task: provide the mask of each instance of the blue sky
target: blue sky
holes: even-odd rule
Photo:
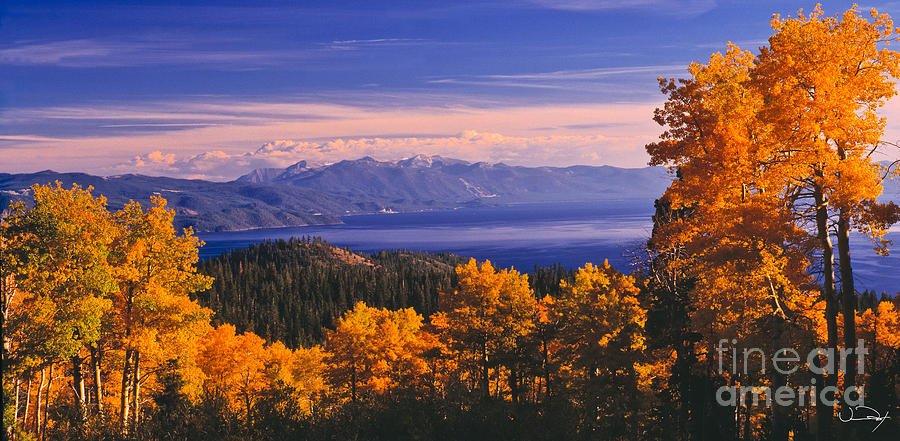
[[[755,50],[770,34],[769,21],[773,13],[792,14],[815,3],[783,1],[539,0],[467,2],[407,1],[171,1],[7,1],[0,12],[0,172],[23,172],[47,169],[105,174],[140,173],[228,180],[256,166],[282,166],[304,159],[324,162],[370,155],[386,160],[422,153],[527,165],[609,164],[634,167],[646,164],[643,145],[658,136],[659,128],[650,120],[652,109],[663,101],[656,87],[656,76],[680,76],[691,61],[703,61],[730,41]],[[899,3],[863,4],[897,16]],[[849,8],[849,2],[824,2],[828,15]]]

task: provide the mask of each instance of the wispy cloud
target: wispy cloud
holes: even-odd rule
[[[370,50],[385,48],[443,45],[452,43],[412,38],[392,38],[337,40],[286,49],[247,49],[243,47],[247,42],[231,38],[210,36],[168,37],[149,35],[139,37],[100,39],[77,39],[57,41],[21,41],[0,50],[0,64],[32,66],[57,66],[75,68],[147,66],[152,65],[190,65],[243,70],[262,67],[283,66],[287,63],[300,61],[323,60],[338,56],[343,52]]]
[[[27,143],[35,143],[39,142],[44,143],[56,143],[65,140],[61,138],[58,138],[29,135],[4,135],[0,134],[0,143],[7,143],[0,150],[7,148],[33,148]]]
[[[102,128],[140,128],[144,127],[157,128],[167,128],[190,127],[206,127],[220,124],[198,123],[143,123],[141,124],[107,124],[99,126]]]
[[[231,65],[236,67],[245,68],[252,66],[266,65],[310,56],[302,51],[255,51],[226,48],[228,42],[205,41],[201,39],[147,38],[110,40],[98,39],[83,39],[42,42],[22,42],[0,50],[0,64],[17,65],[48,65],[77,68],[138,66],[155,65],[215,65],[219,67]]]
[[[243,70],[267,67],[283,67],[299,61],[309,62],[329,60],[354,52],[393,48],[463,44],[416,38],[386,38],[335,40],[326,42],[311,42],[288,48],[246,48],[255,42],[224,36],[175,36],[143,35],[139,36],[116,38],[92,38],[52,41],[19,41],[0,49],[0,64],[24,66],[57,66],[75,68],[148,66],[155,65],[188,65]],[[308,70],[311,65],[307,64],[303,67]]]
[[[661,65],[639,66],[610,67],[551,71],[547,72],[480,75],[463,76],[454,78],[440,78],[426,80],[431,84],[459,84],[496,87],[513,87],[543,89],[555,89],[573,91],[598,91],[605,90],[622,92],[628,89],[627,81],[622,81],[621,77],[626,76],[651,79],[660,76],[678,75],[684,73],[686,63],[682,65]],[[616,84],[606,84],[602,80],[616,78]],[[644,87],[640,89],[653,89]]]
[[[759,39],[755,40],[750,40],[730,42],[743,49],[748,50],[755,51],[758,47],[766,45],[768,41],[764,39]],[[703,49],[725,50],[729,41],[701,43],[695,45],[695,47]]]
[[[611,76],[641,73],[664,74],[662,73],[677,71],[684,71],[684,65],[652,65],[650,66],[610,67],[601,68],[570,70],[562,70],[549,72],[535,73],[509,74],[487,75],[484,78],[499,79],[540,80],[593,80]]]
[[[658,131],[651,119],[654,103],[513,105],[482,103],[474,107],[437,100],[430,106],[431,97],[408,96],[395,98],[405,106],[344,105],[318,102],[283,102],[204,100],[181,102],[138,103],[128,106],[91,106],[26,109],[2,115],[6,127],[43,127],[48,121],[94,127],[72,136],[49,135],[38,131],[10,133],[0,125],[0,151],[7,173],[52,168],[61,171],[86,171],[98,174],[119,174],[127,171],[188,177],[204,176],[216,179],[230,179],[257,167],[284,166],[303,159],[332,161],[369,155],[391,160],[420,153],[437,154],[469,160],[503,161],[513,164],[536,165],[608,164],[639,167],[647,162],[642,146],[654,138]],[[248,153],[248,147],[286,138],[295,139],[276,148],[271,146]],[[553,131],[535,137],[535,129],[553,127]]]
[[[412,38],[379,38],[377,39],[366,39],[338,40],[332,41],[324,45],[331,49],[340,50],[354,50],[370,48],[408,46],[418,46],[439,44],[435,40]]]
[[[544,8],[575,11],[637,10],[648,11],[652,13],[682,16],[692,16],[701,14],[715,8],[717,3],[715,0],[530,0],[531,3]]]
[[[70,40],[53,42],[25,44],[0,50],[0,62],[7,64],[24,65],[37,65],[50,64],[67,66],[70,62],[78,64],[78,60],[91,59],[105,59],[115,52],[123,50],[115,45],[101,44],[92,40]]]
[[[0,131],[20,131],[35,127],[45,128],[52,133],[68,127],[77,127],[82,136],[93,137],[110,133],[107,129],[129,129],[134,132],[144,130],[154,132],[220,126],[250,126],[270,124],[279,121],[302,121],[340,118],[341,106],[313,104],[299,105],[295,103],[264,103],[249,101],[224,101],[211,98],[195,98],[195,101],[161,102],[148,102],[132,105],[97,104],[91,105],[18,109],[14,112],[8,110],[1,112]]]
[[[495,87],[518,87],[525,88],[548,89],[569,89],[564,86],[560,85],[544,84],[524,82],[505,81],[485,80],[471,80],[448,78],[443,79],[427,80],[428,84],[445,84],[468,85]]]
[[[91,105],[6,111],[0,117],[0,155],[4,172],[26,172],[50,168],[60,171],[83,171],[103,175],[129,172],[226,180],[260,167],[282,167],[301,160],[333,162],[368,155],[381,159],[396,159],[420,153],[441,155],[475,161],[505,162],[522,165],[567,165],[580,164],[640,167],[648,162],[643,146],[656,139],[662,129],[651,120],[653,110],[661,102],[516,105],[482,102],[478,106],[454,104],[436,97],[410,95],[393,97],[402,105],[350,105],[316,101],[276,102],[196,98],[192,101],[170,101],[124,105]],[[7,131],[10,120],[18,127],[66,123],[101,126],[75,136]],[[889,121],[900,121],[900,101],[891,101],[883,112]],[[887,126],[885,139],[900,139],[900,126],[892,123]],[[135,131],[119,131],[117,125],[138,126]]]

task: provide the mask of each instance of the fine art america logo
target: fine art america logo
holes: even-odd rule
[[[773,402],[780,406],[814,406],[819,402],[829,406],[834,406],[838,404],[839,389],[834,386],[817,387],[817,379],[812,377],[810,386],[799,386],[795,389],[784,384],[773,391],[767,386],[721,386],[716,393],[716,401],[723,406],[736,406],[739,400],[741,405],[745,404],[746,397],[750,394],[754,406],[759,405],[760,397],[765,397],[765,406],[772,406]],[[835,354],[835,348],[814,348],[805,358],[806,367],[814,376],[837,375],[835,359],[839,359],[839,371],[846,371],[848,356],[851,352],[856,354],[859,375],[865,373],[865,357],[869,351],[864,345],[864,340],[859,339],[855,349],[840,348],[840,356]],[[800,367],[801,359],[799,353],[792,348],[780,348],[771,357],[772,368],[779,374],[788,375],[797,372]],[[722,346],[729,341],[722,338],[716,348],[719,373],[725,374],[723,354],[731,353],[732,374],[738,374],[739,357],[737,348]],[[755,354],[759,354],[762,374],[766,374],[767,360],[765,352],[759,348],[746,348],[742,350],[743,374],[747,375],[750,358]],[[851,406],[861,406],[865,405],[863,387],[852,386],[845,389],[843,394],[844,402]],[[825,358],[825,364],[821,367],[815,360],[821,356]],[[731,340],[733,346],[738,340]]]
[[[838,355],[834,348],[815,348],[802,360],[799,353],[792,348],[783,348],[776,351],[771,358],[771,366],[778,374],[787,375],[797,372],[804,361],[807,370],[813,375],[808,386],[803,385],[796,388],[785,385],[780,386],[773,391],[769,386],[746,386],[724,385],[717,389],[716,400],[720,406],[730,406],[745,405],[748,396],[752,397],[752,406],[760,406],[760,398],[764,397],[765,405],[770,407],[774,404],[781,406],[814,406],[820,403],[832,407],[838,404],[840,391],[836,386],[819,387],[816,377],[827,375],[837,375],[838,370],[846,372],[849,355],[856,354],[857,373],[865,374],[865,357],[869,352],[860,338],[855,349],[840,348]],[[849,417],[840,416],[841,422],[860,421],[870,421],[877,422],[876,430],[887,419],[891,419],[886,413],[883,417],[878,411],[864,405],[864,387],[850,386],[843,391],[843,400],[848,409]],[[730,341],[722,338],[716,348],[719,373],[724,374],[725,357],[731,356],[731,375],[738,374],[739,356],[736,348],[737,340],[730,340],[731,346],[724,346]],[[750,358],[756,354],[760,356],[761,374],[766,374],[767,360],[765,352],[759,348],[744,348],[742,354],[743,375],[747,375]],[[825,362],[817,363],[821,358]]]

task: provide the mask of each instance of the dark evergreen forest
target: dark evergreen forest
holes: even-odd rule
[[[215,324],[232,323],[239,332],[250,331],[270,341],[281,341],[291,348],[321,343],[324,338],[324,329],[333,327],[332,321],[361,301],[371,306],[394,310],[410,307],[426,317],[437,311],[438,292],[454,289],[456,284],[455,266],[467,262],[466,258],[447,253],[427,253],[402,250],[383,251],[373,254],[358,253],[330,245],[319,237],[302,237],[254,244],[245,249],[239,249],[199,263],[198,271],[215,279],[211,289],[198,294],[198,301],[215,312]],[[528,278],[537,297],[558,294],[560,280],[572,280],[574,272],[559,265],[534,267]]]

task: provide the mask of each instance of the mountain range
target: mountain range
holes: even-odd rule
[[[316,166],[302,161],[285,169],[258,169],[241,177],[236,181],[287,188],[300,188],[320,191],[352,201],[350,212],[401,211],[432,209],[449,209],[469,205],[497,205],[520,203],[638,199],[652,200],[664,190],[670,180],[663,168],[627,169],[607,166],[539,167],[524,167],[482,162],[474,163],[437,156],[418,155],[411,158],[395,161],[378,161],[370,157]]]
[[[176,224],[180,227],[191,226],[198,231],[223,231],[244,229],[341,223],[340,216],[367,213],[452,209],[468,206],[496,206],[524,203],[565,202],[644,201],[649,205],[668,187],[671,177],[663,167],[623,168],[607,166],[535,167],[510,166],[502,163],[470,162],[437,156],[418,155],[411,158],[395,161],[379,161],[369,157],[326,164],[314,164],[302,161],[288,167],[257,169],[231,182],[215,182],[129,174],[103,177],[80,173],[58,173],[50,170],[25,174],[0,174],[0,203],[4,208],[13,200],[30,200],[30,185],[59,181],[66,187],[76,184],[94,187],[94,194],[106,195],[110,208],[117,209],[132,199],[146,204],[154,193],[163,197],[176,212]],[[895,181],[886,184],[885,198],[900,201],[900,185]]]
[[[309,189],[259,185],[243,182],[214,182],[128,174],[118,176],[102,177],[81,173],[59,173],[49,170],[28,174],[0,174],[0,203],[5,209],[11,200],[31,200],[30,186],[36,184],[46,184],[58,181],[67,188],[76,183],[84,187],[93,186],[93,194],[106,196],[110,208],[119,209],[131,199],[147,205],[153,195],[161,195],[176,212],[175,222],[177,227],[193,226],[196,231],[221,231],[254,228],[337,223],[341,220],[334,213],[341,213],[349,202],[340,197]]]

